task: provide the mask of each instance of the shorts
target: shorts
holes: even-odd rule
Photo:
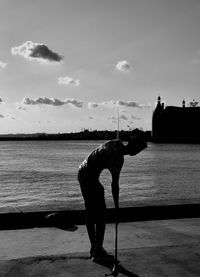
[[[104,222],[105,220],[105,213],[106,209],[105,194],[104,189],[99,180],[90,174],[85,169],[81,168],[78,173],[78,178],[80,185],[82,194],[84,199],[86,212],[87,220],[88,221],[95,223],[100,222]]]

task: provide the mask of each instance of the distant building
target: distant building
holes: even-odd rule
[[[173,138],[180,139],[184,138],[189,139],[200,139],[200,107],[196,105],[192,105],[193,102],[190,103],[192,104],[188,107],[185,106],[185,101],[182,102],[182,107],[172,106],[168,106],[164,107],[164,103],[161,102],[161,96],[158,97],[157,105],[153,113],[152,120],[152,137],[156,139],[163,138]],[[198,103],[197,101],[193,103]]]

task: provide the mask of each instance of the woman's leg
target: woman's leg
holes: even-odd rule
[[[100,222],[96,223],[96,248],[98,249],[102,249],[103,245],[105,232],[105,228],[106,226],[104,222]]]
[[[103,246],[105,231],[106,226],[105,221],[106,204],[105,202],[104,189],[103,187],[99,182],[98,187],[98,207],[96,223],[96,248],[101,250]]]
[[[93,215],[91,207],[91,200],[90,202],[91,197],[91,193],[88,189],[87,182],[89,181],[82,170],[79,170],[78,175],[78,180],[80,184],[82,194],[85,204],[86,218],[85,216],[86,227],[87,231],[91,246],[90,253],[91,256],[95,248],[96,236],[95,224],[93,220]]]
[[[86,225],[87,231],[91,246],[90,253],[92,255],[95,249],[96,245],[96,231],[95,224],[92,219],[92,217],[91,219],[88,213],[87,215],[87,209],[86,211]]]

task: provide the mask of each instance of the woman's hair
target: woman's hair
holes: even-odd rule
[[[134,152],[138,153],[147,147],[147,143],[145,138],[143,134],[142,135],[138,135],[134,137],[132,137],[129,141],[127,145],[127,148],[130,153]]]

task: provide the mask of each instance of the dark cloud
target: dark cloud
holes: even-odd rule
[[[99,105],[99,103],[92,102],[88,102],[88,107],[91,108],[97,108]]]
[[[123,120],[128,120],[128,117],[124,115],[121,115],[119,118]]]
[[[63,58],[63,56],[51,50],[44,44],[35,43],[31,41],[26,41],[25,43],[19,46],[13,47],[11,49],[11,53],[14,55],[19,55],[31,60],[37,60],[43,62],[62,62]]]
[[[0,113],[0,118],[4,118],[5,116],[1,114]]]
[[[55,106],[60,106],[68,104],[71,104],[72,106],[79,107],[79,108],[83,107],[83,102],[75,99],[72,99],[68,98],[62,101],[54,98],[43,97],[39,97],[35,99],[28,98],[24,98],[22,101],[22,104],[29,105],[36,105],[41,104]]]
[[[131,107],[136,108],[134,107],[140,108],[140,104],[136,103],[138,102],[130,101],[125,101],[127,102],[123,101],[117,101],[117,104],[120,106]]]
[[[26,108],[25,107],[20,106],[16,108],[18,109],[16,110],[26,110]]]
[[[57,53],[52,51],[53,50],[50,50],[47,46],[43,44],[44,45],[38,45],[34,48],[33,49],[31,55],[30,53],[30,57],[36,58],[40,58],[51,61],[58,62],[62,61],[63,59],[63,57]]]

